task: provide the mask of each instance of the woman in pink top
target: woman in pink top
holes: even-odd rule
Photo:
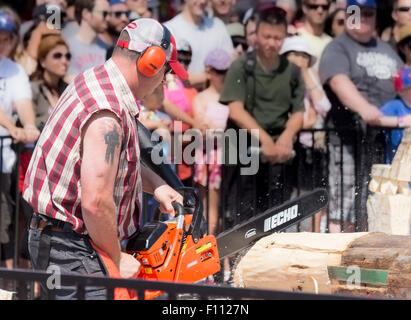
[[[228,117],[229,112],[228,107],[219,103],[220,94],[223,86],[225,75],[232,61],[230,55],[222,49],[215,49],[205,58],[205,63],[207,78],[207,88],[195,97],[193,103],[193,115],[196,122],[204,122],[208,130],[202,130],[204,141],[208,138],[218,135],[216,131],[223,133]],[[203,195],[204,207],[207,214],[208,228],[209,234],[216,234],[218,231],[218,209],[219,193],[221,181],[221,168],[222,152],[221,147],[216,147],[214,140],[212,148],[206,148],[208,144],[204,143],[203,153],[196,153],[194,180],[198,185]],[[207,207],[206,189],[208,187],[208,200],[209,206]]]

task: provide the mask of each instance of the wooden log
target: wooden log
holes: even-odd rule
[[[404,298],[411,297],[411,236],[400,236],[381,233],[358,233],[336,234],[306,233],[280,233],[266,237],[257,242],[241,260],[234,272],[234,285],[241,287],[319,293],[326,293],[355,294]]]
[[[234,281],[237,286],[251,288],[260,288],[293,291],[315,292],[324,293],[331,293],[332,291],[328,276],[327,265],[340,265],[342,253],[354,239],[358,238],[365,235],[365,233],[342,234],[333,234],[307,233],[279,233],[264,238],[257,242],[243,258],[239,263],[234,274]]]

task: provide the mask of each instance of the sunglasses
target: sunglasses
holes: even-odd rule
[[[330,7],[330,5],[329,4],[325,5],[321,5],[305,3],[305,6],[311,10],[317,10],[321,7],[323,11],[328,11]]]
[[[105,10],[94,9],[93,12],[93,14],[97,14],[102,16],[105,20],[106,18],[110,12]]]
[[[345,24],[345,20],[343,19],[338,19],[337,18],[336,23],[338,26],[343,26]]]
[[[130,12],[132,11],[114,11],[109,14],[112,16],[113,16],[118,19],[121,18],[122,15],[125,15],[128,19],[130,15]]]
[[[52,55],[53,59],[59,60],[63,58],[63,55],[67,61],[70,61],[72,56],[71,53],[68,53],[64,54],[60,52],[57,52]]]
[[[402,7],[398,7],[397,10],[397,11],[402,12],[409,12],[411,8],[411,7],[403,6]]]
[[[238,37],[233,37],[231,38],[233,43],[234,48],[237,48],[240,44],[241,46],[243,51],[247,51],[248,49],[248,45],[245,39],[242,37],[236,38]]]

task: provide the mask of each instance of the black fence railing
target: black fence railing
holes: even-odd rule
[[[157,281],[149,281],[138,279],[117,279],[111,278],[61,274],[56,282],[55,274],[51,274],[43,271],[11,270],[0,268],[0,279],[5,279],[22,283],[41,282],[47,289],[47,282],[51,283],[49,278],[53,277],[53,287],[47,290],[47,296],[42,298],[48,300],[54,300],[59,286],[73,286],[77,288],[77,300],[84,300],[86,297],[86,288],[89,287],[107,288],[107,300],[114,300],[114,288],[124,288],[136,290],[138,300],[144,300],[146,291],[162,291],[163,293],[156,299],[174,300],[195,299],[199,300],[232,299],[250,299],[283,300],[359,300],[370,299],[369,297],[325,294],[315,294],[299,292],[293,292],[240,288],[213,285],[180,283]],[[24,300],[25,298],[18,294],[16,297]]]
[[[333,210],[338,212],[337,216],[341,232],[349,232],[345,229],[344,218],[348,199],[353,202],[349,205],[354,208],[354,231],[367,231],[367,219],[365,201],[367,194],[367,182],[369,178],[369,163],[364,159],[368,151],[373,149],[371,142],[366,141],[366,136],[360,128],[355,129],[355,142],[351,144],[352,148],[351,153],[354,166],[350,169],[353,174],[351,185],[345,182],[347,177],[344,173],[347,154],[343,151],[346,144],[344,138],[347,133],[353,133],[353,128],[339,130],[333,129],[322,129],[304,130],[299,134],[308,133],[311,137],[311,146],[304,145],[297,141],[295,149],[296,155],[293,165],[293,176],[297,179],[282,182],[291,184],[293,189],[293,196],[299,195],[315,187],[326,187],[330,192],[330,170],[340,172],[338,180],[333,182],[334,192],[340,190],[334,202],[338,206]],[[238,210],[241,203],[242,194],[241,190],[243,186],[239,178],[234,190],[228,192],[231,197],[235,197],[234,206],[227,206],[227,189],[221,188],[220,192],[219,213],[222,223],[221,231],[226,229],[238,223]],[[12,217],[13,222],[14,256],[13,264],[14,268],[19,267],[19,251],[21,234],[19,232],[19,225],[21,225],[20,195],[18,187],[18,180],[19,174],[15,172],[12,176],[17,178],[10,193],[14,201]],[[0,279],[15,275],[20,276],[16,280],[36,280],[36,274],[30,274],[19,271],[15,273],[6,273],[12,271],[1,270]],[[294,231],[319,231],[315,224],[314,218],[306,225],[300,223]],[[326,222],[325,232],[330,232],[330,208],[324,212],[320,213],[322,220]],[[151,215],[147,211],[147,206],[143,205],[145,210],[142,216],[143,225]],[[19,170],[19,162],[21,147],[14,147],[17,154],[16,172]],[[0,137],[0,154],[2,156],[3,142],[12,137]],[[318,149],[317,135],[322,135],[323,145]],[[353,195],[350,199],[343,195],[348,192]],[[0,155],[0,168],[3,168],[2,159]],[[255,208],[251,215],[258,214]],[[0,188],[4,180],[0,179]],[[335,194],[330,194],[331,201]],[[311,162],[306,160],[311,156]],[[256,185],[255,180],[251,189]],[[204,213],[208,217],[208,210]],[[225,181],[220,184],[224,187]],[[284,197],[281,193],[278,197]],[[257,200],[254,198],[254,205]],[[330,161],[332,156],[334,161]],[[2,200],[0,197],[0,206]]]

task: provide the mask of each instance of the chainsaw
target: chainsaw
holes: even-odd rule
[[[202,201],[196,189],[184,186],[172,170],[165,165],[155,165],[149,160],[153,145],[148,139],[148,134],[143,126],[139,127],[140,145],[142,159],[146,165],[156,172],[171,186],[181,193],[184,198],[184,204],[172,203],[176,213],[174,218],[162,221],[162,214],[158,207],[154,212],[152,221],[145,224],[137,235],[128,241],[126,252],[134,256],[142,264],[138,277],[147,280],[171,281],[193,283],[201,280],[220,271],[220,261],[224,258],[229,257],[249,247],[263,237],[283,230],[309,217],[325,208],[328,203],[328,195],[325,189],[316,189],[281,205],[267,210],[236,226],[215,236],[206,234]],[[162,291],[146,291],[145,299],[151,299],[162,294]]]

